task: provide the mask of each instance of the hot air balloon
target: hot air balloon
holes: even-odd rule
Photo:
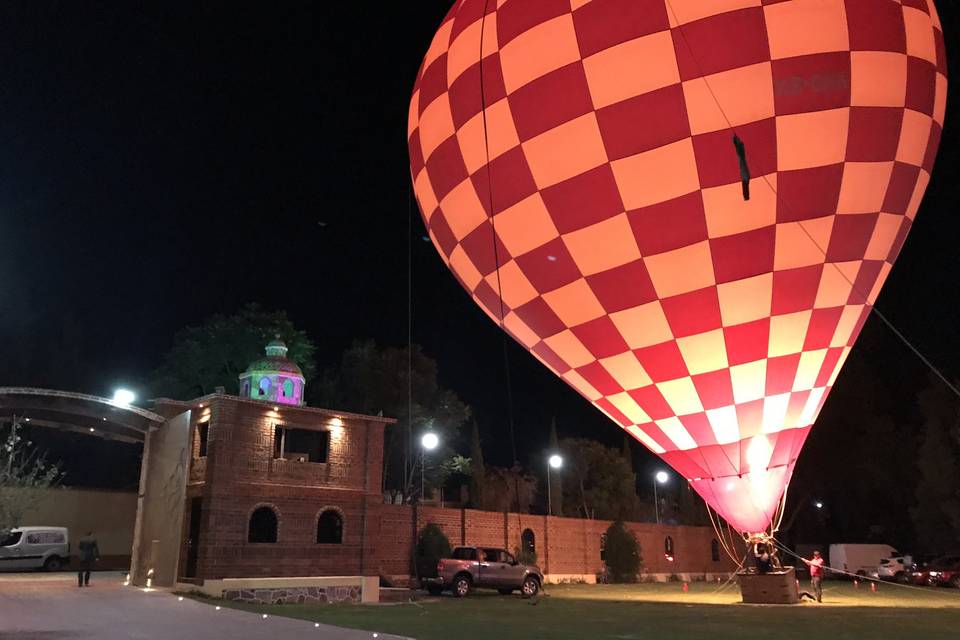
[[[718,514],[744,535],[764,532],[774,520],[799,453],[908,234],[930,176],[943,125],[947,85],[943,33],[932,0],[457,0],[427,50],[410,103],[408,133],[411,174],[422,217],[440,256],[476,303],[536,358],[682,475]]]

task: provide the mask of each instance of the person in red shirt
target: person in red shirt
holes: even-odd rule
[[[824,561],[819,551],[814,550],[812,560],[802,559],[805,564],[809,567],[811,583],[817,602],[822,602],[822,581]]]

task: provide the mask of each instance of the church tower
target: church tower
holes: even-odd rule
[[[268,343],[265,349],[266,356],[251,363],[243,374],[239,375],[240,385],[240,396],[271,403],[285,405],[304,406],[304,393],[305,379],[299,366],[287,357],[288,347],[277,335],[275,339]]]

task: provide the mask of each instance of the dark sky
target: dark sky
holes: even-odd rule
[[[205,2],[97,3],[33,1],[0,5],[0,326],[0,383],[44,386],[107,394],[119,383],[141,388],[179,328],[252,301],[285,311],[318,342],[321,364],[330,363],[354,338],[373,337],[383,344],[405,345],[407,333],[408,175],[405,134],[408,99],[420,60],[451,1],[226,3]],[[959,377],[956,311],[960,306],[955,185],[960,181],[954,108],[958,97],[953,89],[938,164],[917,221],[878,305],[936,365]],[[506,408],[500,331],[464,294],[426,241],[418,212],[413,211],[413,338],[439,361],[443,381],[473,406],[491,442],[506,444]],[[555,415],[562,434],[583,434],[619,444],[620,430],[512,342],[509,348],[519,449],[528,455],[545,443],[550,418]],[[876,319],[869,320],[870,348],[855,350],[851,358],[869,358],[876,375],[911,389],[926,381],[921,366]],[[957,7],[940,1],[952,68],[956,69]],[[510,460],[494,448],[488,455],[499,464]]]

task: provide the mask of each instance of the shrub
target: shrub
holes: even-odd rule
[[[626,528],[622,521],[616,521],[606,530],[605,549],[605,563],[609,571],[610,578],[614,582],[635,582],[641,563],[640,546],[633,532]]]
[[[537,553],[528,547],[524,546],[522,547],[514,547],[514,555],[519,563],[527,565],[536,565],[537,561]]]
[[[418,577],[431,577],[436,575],[436,565],[441,558],[449,556],[451,552],[451,548],[448,538],[436,523],[428,523],[419,533],[416,549],[416,562]]]

